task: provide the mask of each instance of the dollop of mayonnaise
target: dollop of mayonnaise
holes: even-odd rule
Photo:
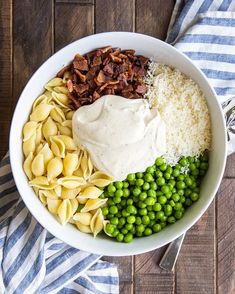
[[[166,147],[165,126],[156,108],[150,109],[147,100],[143,99],[127,99],[120,96],[112,95],[105,95],[92,104],[79,108],[75,113],[72,120],[74,141],[81,147],[86,149],[89,153],[92,161],[96,168],[107,173],[116,180],[121,181],[125,179],[129,173],[132,173],[144,171],[147,167],[153,165],[156,158],[165,153]]]

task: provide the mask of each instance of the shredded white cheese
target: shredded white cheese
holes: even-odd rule
[[[197,84],[190,78],[178,70],[165,65],[154,62],[151,62],[149,68],[145,81],[149,88],[146,96],[150,103],[151,107],[156,106],[166,126],[166,133],[167,153],[164,157],[167,163],[173,165],[177,162],[180,156],[197,156],[210,147],[211,138],[210,117],[205,97]]]

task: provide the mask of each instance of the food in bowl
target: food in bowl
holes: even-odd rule
[[[40,199],[52,214],[58,215],[62,224],[69,222],[75,224],[80,231],[96,235],[103,230],[109,236],[120,242],[130,242],[135,237],[147,236],[160,231],[167,225],[175,222],[183,216],[185,209],[198,200],[201,181],[208,167],[208,152],[211,140],[210,119],[205,98],[197,84],[178,70],[137,55],[132,49],[128,50],[114,49],[109,46],[88,53],[83,56],[77,54],[72,63],[61,70],[56,77],[46,84],[44,93],[34,101],[29,119],[23,130],[24,169],[31,185]]]

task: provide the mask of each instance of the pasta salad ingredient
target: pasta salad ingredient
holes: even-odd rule
[[[210,149],[211,136],[210,119],[205,97],[197,84],[191,79],[177,69],[172,68],[166,65],[155,62],[151,62],[145,80],[149,88],[146,96],[149,101],[151,106],[157,105],[158,110],[166,126],[166,139],[167,153],[165,158],[168,163],[174,165],[178,160],[180,156],[195,156],[199,155],[206,150]]]
[[[76,110],[72,120],[74,140],[79,145],[86,149],[89,153],[93,162],[97,168],[104,171],[110,175],[116,180],[124,180],[128,174],[146,169],[150,165],[154,163],[156,157],[160,156],[165,153],[166,149],[165,140],[165,127],[156,108],[150,109],[147,100],[141,99],[126,99],[122,97],[114,95],[106,95],[101,98],[91,105],[84,106]]]
[[[45,87],[46,91],[39,97],[34,102],[29,121],[24,125],[23,132],[23,151],[25,158],[23,165],[24,170],[29,180],[29,184],[33,187],[40,200],[48,209],[52,213],[58,216],[61,223],[65,224],[69,222],[75,224],[80,231],[93,234],[95,237],[103,228],[104,219],[100,208],[105,205],[107,199],[98,198],[103,194],[103,187],[114,181],[108,174],[99,171],[95,169],[87,152],[76,146],[72,136],[72,119],[74,112],[71,107],[68,97],[68,92],[64,81],[60,78],[54,78]],[[84,206],[78,215],[78,209],[80,205]]]
[[[144,77],[147,71],[149,59],[143,56],[135,55],[135,51],[131,49],[127,50],[115,49],[110,46],[97,49],[82,56],[80,54],[76,54],[71,64],[60,71],[57,76],[63,78],[65,75],[67,79],[67,85],[69,92],[69,97],[75,108],[79,108],[80,106],[92,103],[104,95],[113,94],[122,96],[128,98],[142,98],[146,92],[147,88],[144,82]]]
[[[162,157],[157,158],[154,165],[148,167],[145,172],[140,172],[129,174],[123,182],[115,182],[106,187],[104,193],[104,197],[108,197],[107,206],[102,208],[103,215],[107,220],[104,231],[109,236],[116,239],[116,241],[129,243],[136,237],[148,236],[154,233],[158,233],[166,226],[175,222],[183,217],[186,209],[199,199],[200,185],[203,178],[208,168],[208,156],[206,153],[198,157],[182,157],[176,165],[172,167],[165,163]],[[185,166],[188,166],[188,172],[185,173]]]

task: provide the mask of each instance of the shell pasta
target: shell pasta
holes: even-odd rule
[[[52,214],[57,215],[61,224],[72,223],[82,232],[87,233],[92,233],[95,237],[104,227],[104,219],[101,211],[101,207],[105,206],[107,199],[103,198],[103,188],[114,180],[105,173],[96,169],[93,164],[87,151],[76,146],[72,136],[72,119],[74,112],[73,108],[69,103],[68,94],[68,90],[66,86],[66,79],[54,78],[45,85],[45,92],[34,101],[29,119],[24,125],[22,135],[22,147],[25,159],[23,165],[24,171],[29,181],[29,185],[33,188],[40,200]]]

